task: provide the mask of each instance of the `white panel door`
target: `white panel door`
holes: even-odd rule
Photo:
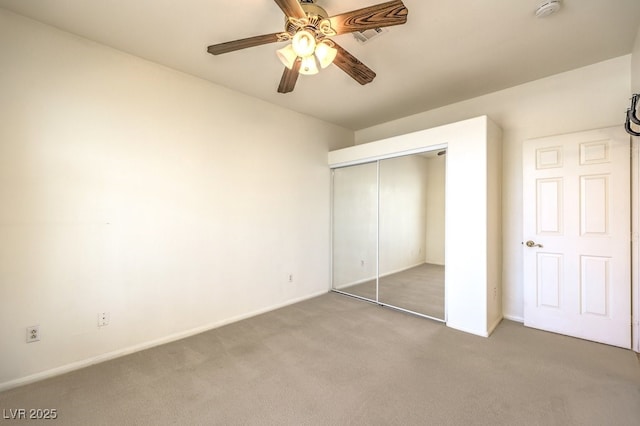
[[[631,348],[631,313],[630,309],[631,287],[630,260],[630,139],[621,127],[529,140],[523,144],[524,312],[525,325],[545,330],[626,348]]]

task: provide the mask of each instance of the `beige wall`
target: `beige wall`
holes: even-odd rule
[[[329,240],[329,172],[326,161],[328,150],[354,144],[352,132],[263,102],[0,10],[0,118],[0,389],[169,340],[327,291]],[[40,325],[41,342],[25,344],[26,326]],[[97,328],[97,312],[110,312],[110,326]],[[283,137],[282,128],[308,136],[304,139]]]
[[[440,265],[445,265],[445,191],[446,183],[445,179],[446,173],[446,155],[428,158],[427,181],[426,202],[427,206],[426,223],[425,262]]]
[[[486,114],[503,129],[503,170],[502,174],[503,230],[503,308],[505,316],[521,320],[523,313],[522,271],[522,187],[521,145],[524,140],[531,138],[623,124],[630,92],[631,54],[490,94],[362,130],[356,132],[356,143],[360,144],[437,126],[480,115]]]
[[[635,41],[633,50],[632,55],[632,89],[633,93],[640,93],[640,27]]]

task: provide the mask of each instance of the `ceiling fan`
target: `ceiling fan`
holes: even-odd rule
[[[293,91],[299,74],[312,75],[318,73],[318,64],[322,69],[333,63],[362,85],[372,82],[377,74],[328,37],[406,23],[408,10],[401,0],[395,0],[329,17],[326,11],[311,0],[274,0],[285,14],[285,26],[283,32],[261,35],[212,45],[207,48],[208,52],[214,55],[222,54],[246,48],[277,42],[292,42],[276,52],[285,67],[278,89],[279,94]]]

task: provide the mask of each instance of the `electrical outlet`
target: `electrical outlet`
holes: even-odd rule
[[[39,325],[34,325],[36,326],[27,327],[26,332],[26,343],[30,343],[35,342],[40,340]]]
[[[98,313],[98,327],[101,327],[109,325],[110,318],[110,314],[107,312],[100,312],[102,313]]]
[[[290,273],[288,276],[288,282],[291,283],[293,282],[293,274]]]

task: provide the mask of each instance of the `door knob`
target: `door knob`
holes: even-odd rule
[[[531,240],[530,240],[525,243],[527,247],[534,248],[532,247],[537,247],[542,248],[544,247],[540,244],[538,244]]]

